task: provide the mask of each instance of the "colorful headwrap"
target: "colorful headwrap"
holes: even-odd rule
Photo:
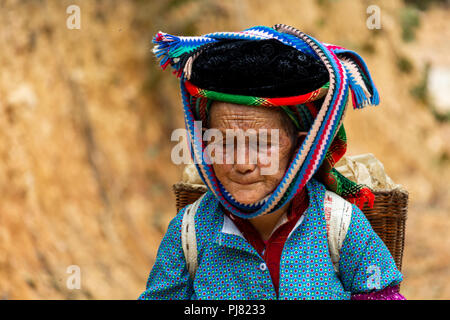
[[[377,105],[379,101],[378,93],[364,61],[357,53],[338,46],[323,43],[290,26],[278,24],[272,28],[263,26],[253,27],[240,32],[218,32],[196,37],[180,37],[160,32],[156,34],[153,40],[155,46],[153,51],[158,58],[163,69],[170,65],[180,80],[185,122],[191,153],[201,178],[208,188],[229,212],[243,218],[250,218],[274,212],[290,201],[306,184],[313,176],[323,183],[327,188],[362,208],[366,201],[369,207],[373,206],[374,196],[369,188],[350,181],[334,169],[334,165],[345,153],[347,144],[343,121],[344,114],[350,97],[354,108],[360,109],[368,105]],[[274,191],[260,202],[248,205],[237,202],[215,176],[212,165],[205,162],[203,156],[205,146],[202,139],[202,133],[194,125],[194,121],[206,119],[209,106],[213,100],[222,101],[245,105],[282,108],[289,116],[299,130],[308,132],[289,165],[282,180]],[[266,40],[273,39],[293,48],[323,64],[328,72],[329,81],[320,87],[305,93],[290,95],[264,97],[218,91],[197,87],[192,80],[192,66],[201,53],[212,44],[223,41],[240,40]]]

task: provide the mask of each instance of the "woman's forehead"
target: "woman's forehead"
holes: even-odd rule
[[[210,111],[210,126],[220,128],[249,128],[260,129],[264,128],[271,129],[275,128],[282,129],[287,125],[283,123],[283,118],[281,114],[282,111],[274,108],[250,106],[244,105],[240,105],[222,102],[216,102],[212,104]]]

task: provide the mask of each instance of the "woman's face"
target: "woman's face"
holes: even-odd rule
[[[228,192],[240,203],[247,204],[258,202],[271,193],[281,181],[295,149],[297,137],[293,130],[287,129],[293,127],[288,117],[284,115],[280,109],[239,105],[222,102],[214,102],[210,111],[209,127],[220,130],[224,139],[210,142],[223,145],[223,164],[212,163],[216,176]],[[257,143],[259,148],[256,148],[249,138],[245,138],[245,143],[238,143],[237,139],[225,139],[227,132],[242,132],[251,134],[253,128]],[[252,150],[257,151],[258,157],[256,161],[252,161],[250,155]],[[276,135],[272,134],[274,129],[278,131],[278,139],[273,139]],[[228,153],[226,148],[233,148],[233,154]],[[267,174],[267,167],[271,167],[270,174]],[[267,132],[267,138],[259,133]],[[266,155],[261,162],[261,154]]]

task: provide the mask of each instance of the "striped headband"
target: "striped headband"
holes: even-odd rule
[[[323,43],[292,27],[282,24],[278,24],[273,27],[257,26],[238,32],[219,32],[193,37],[176,36],[161,32],[155,34],[153,52],[160,60],[160,64],[163,69],[170,65],[180,80],[185,124],[192,157],[202,180],[208,188],[230,213],[243,218],[250,218],[274,212],[289,202],[317,172],[328,183],[326,187],[336,191],[347,199],[361,206],[367,201],[373,204],[373,195],[369,189],[350,182],[332,168],[337,160],[346,150],[341,148],[339,153],[330,153],[330,147],[336,146],[336,142],[346,142],[345,133],[342,124],[349,98],[354,108],[359,109],[369,105],[377,105],[379,101],[378,93],[363,59],[355,52],[341,47]],[[212,165],[205,162],[203,156],[205,147],[202,137],[202,132],[193,124],[198,118],[198,113],[210,100],[216,100],[263,107],[282,107],[307,106],[309,110],[315,109],[313,113],[314,119],[303,142],[299,147],[277,188],[269,195],[259,202],[251,204],[243,204],[236,201],[215,176]],[[232,39],[251,40],[274,39],[322,62],[329,73],[329,83],[325,86],[298,96],[269,98],[227,94],[196,87],[190,80],[193,62],[209,44]],[[320,101],[321,105],[316,108],[311,108],[312,104]],[[326,176],[318,169],[327,167]]]

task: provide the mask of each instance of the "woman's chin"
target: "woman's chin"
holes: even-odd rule
[[[241,184],[236,182],[228,183],[225,187],[230,193],[236,201],[242,204],[248,205],[256,203],[262,200],[267,196],[268,192],[266,185],[263,182],[259,181],[258,182],[247,184]]]
[[[243,190],[236,193],[237,194],[232,194],[235,200],[237,200],[239,203],[248,205],[256,203],[260,201],[266,197],[266,195],[265,194],[261,194],[261,192],[250,192],[246,190]]]

